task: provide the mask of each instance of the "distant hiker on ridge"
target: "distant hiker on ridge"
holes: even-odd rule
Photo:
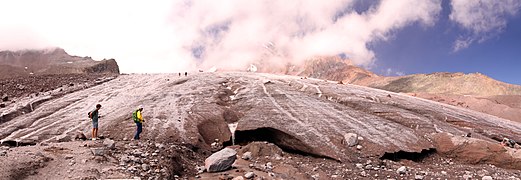
[[[89,117],[92,121],[92,128],[93,126],[92,133],[92,140],[96,140],[98,133],[98,120],[100,116],[99,117],[99,112],[98,112],[101,107],[101,105],[99,104],[97,104],[95,109],[93,111],[89,112]]]
[[[184,75],[187,76],[187,72],[186,71]]]
[[[142,131],[142,123],[145,122],[142,116],[142,113],[143,107],[144,106],[140,105],[137,110],[134,111],[132,115],[132,117],[134,121],[135,122],[137,127],[135,135],[133,139],[135,140],[139,140],[140,138],[139,136]]]

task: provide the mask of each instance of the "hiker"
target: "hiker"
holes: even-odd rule
[[[185,72],[184,75],[187,76],[187,72]]]
[[[136,140],[140,139],[139,136],[142,131],[142,123],[145,122],[142,116],[143,107],[144,106],[140,105],[137,110],[134,111],[132,115],[132,117],[134,121],[135,122],[137,127],[135,135],[133,139]]]
[[[181,72],[179,72],[179,76],[181,76]]]
[[[93,111],[89,112],[89,117],[92,121],[93,128],[92,131],[92,139],[93,141],[96,140],[98,133],[98,120],[100,116],[99,117],[99,112],[98,112],[101,107],[101,105],[99,104],[97,104],[95,109]]]

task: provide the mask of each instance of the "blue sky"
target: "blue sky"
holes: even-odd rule
[[[470,73],[479,72],[498,80],[505,82],[521,85],[521,16],[518,12],[516,15],[506,17],[506,26],[500,31],[483,34],[483,36],[491,36],[480,43],[474,43],[466,48],[455,51],[453,50],[454,42],[458,37],[471,33],[454,22],[449,20],[449,16],[451,7],[448,1],[443,1],[442,5],[443,9],[435,25],[431,27],[427,27],[417,24],[405,27],[397,32],[395,32],[391,38],[386,41],[378,41],[371,44],[372,48],[375,52],[377,58],[373,71],[382,75],[412,74],[421,73],[446,72],[459,72]],[[387,72],[389,68],[391,72]]]

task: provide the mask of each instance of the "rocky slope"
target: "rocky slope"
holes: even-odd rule
[[[334,81],[341,83],[349,83],[401,93],[407,93],[411,95],[456,106],[462,107],[508,119],[521,122],[521,106],[511,103],[521,101],[521,86],[509,84],[495,80],[485,75],[478,73],[467,74],[459,73],[447,73],[417,74],[394,77],[379,76],[362,68],[353,65],[349,60],[338,57],[319,57],[309,60],[301,66],[290,66],[293,68],[285,74],[297,75],[305,77],[310,77]]]
[[[397,93],[365,87],[296,76],[285,76],[257,73],[197,73],[184,78],[174,74],[144,75],[124,75],[102,84],[56,97],[40,96],[21,100],[5,108],[2,114],[9,112],[16,115],[1,123],[0,134],[2,145],[37,145],[4,148],[0,161],[0,174],[15,178],[20,177],[20,169],[34,169],[31,174],[24,174],[24,178],[35,179],[41,177],[61,179],[66,178],[123,178],[140,177],[145,179],[181,177],[210,179],[243,176],[252,171],[254,177],[280,179],[366,179],[383,178],[406,179],[428,179],[433,178],[454,179],[490,176],[501,179],[514,178],[521,176],[521,150],[500,145],[499,141],[504,137],[520,141],[521,124],[478,112]],[[252,158],[238,159],[232,169],[221,173],[210,173],[198,172],[205,158],[225,145],[236,150],[240,157],[250,151]],[[100,133],[114,141],[115,149],[98,141],[90,142],[71,142],[77,134],[90,134],[90,123],[85,114],[98,103],[102,104],[100,126]],[[135,142],[127,141],[132,136],[135,126],[130,119],[130,113],[139,105],[145,105],[144,116],[146,120],[142,140]],[[71,163],[73,168],[50,168],[66,166]],[[230,126],[237,126],[236,131],[230,130]]]
[[[481,97],[503,95],[521,95],[521,86],[504,83],[491,78],[485,75],[478,73],[465,74],[461,73],[444,73],[444,72],[428,74],[416,74],[403,76],[391,77],[379,76],[369,71],[354,65],[347,59],[342,59],[336,56],[330,57],[318,57],[307,61],[301,67],[297,66],[298,72],[291,74],[335,81],[339,81],[381,89],[395,92],[410,93],[450,94],[457,95],[469,95]]]
[[[97,73],[106,73],[119,74],[119,68],[116,61],[113,59],[99,61],[95,61],[89,57],[84,57],[72,56],[68,54],[62,48],[53,48],[55,49],[37,50],[5,51],[0,51],[0,79],[23,76],[38,75],[61,74],[74,74]]]

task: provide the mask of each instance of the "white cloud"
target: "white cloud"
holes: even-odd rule
[[[470,46],[474,40],[473,38],[465,37],[467,38],[463,37],[459,37],[454,43],[453,47],[453,51],[456,52],[460,50],[464,49]]]
[[[387,39],[389,35],[415,22],[427,26],[433,25],[441,8],[441,0],[399,0],[383,0],[368,11],[360,14],[352,10],[353,0],[334,0],[330,1],[300,0],[275,1],[253,0],[249,1],[237,0],[185,0],[129,1],[123,0],[105,1],[101,0],[81,1],[57,0],[42,1],[38,0],[3,1],[0,16],[0,49],[14,49],[37,48],[56,46],[63,48],[73,55],[90,56],[98,59],[107,58],[116,58],[123,72],[176,72],[196,69],[196,63],[205,68],[213,67],[243,69],[252,62],[261,59],[271,65],[283,65],[289,62],[297,63],[302,60],[316,55],[333,55],[344,53],[360,65],[371,66],[376,57],[367,44]],[[270,42],[275,46],[277,56],[267,56],[265,46]],[[201,59],[195,58],[192,54],[193,49],[199,49]]]
[[[233,68],[243,68],[252,62],[261,58],[273,65],[284,65],[289,62],[296,63],[310,57],[320,55],[336,55],[344,52],[358,65],[370,66],[375,59],[374,52],[368,48],[368,44],[380,40],[385,40],[389,34],[405,26],[415,23],[423,24],[427,26],[432,25],[441,9],[441,2],[437,0],[426,1],[406,0],[397,1],[385,0],[365,13],[359,14],[352,9],[353,0],[332,1],[328,2],[310,0],[306,1],[295,0],[281,1],[225,1],[224,5],[219,2],[208,0],[200,0],[176,7],[176,12],[181,12],[172,18],[177,24],[177,29],[183,32],[191,32],[189,37],[183,40],[183,47],[191,47],[195,44],[205,44],[202,66],[209,67],[213,66]],[[279,56],[266,56],[264,47],[268,42],[272,42]],[[226,30],[208,34],[215,27],[225,27]],[[336,17],[340,12],[345,12],[343,16]]]
[[[472,34],[467,37],[461,37],[456,40],[454,44],[454,52],[465,48],[475,41],[482,42],[494,35],[499,33],[506,27],[507,21],[507,17],[515,15],[519,10],[521,6],[521,1],[517,0],[502,0],[498,1],[494,0],[451,0],[452,11],[449,16],[450,20],[455,22],[462,27],[470,31]]]
[[[384,73],[385,76],[404,76],[405,74],[405,73],[401,71],[397,71],[391,68],[387,68]]]

